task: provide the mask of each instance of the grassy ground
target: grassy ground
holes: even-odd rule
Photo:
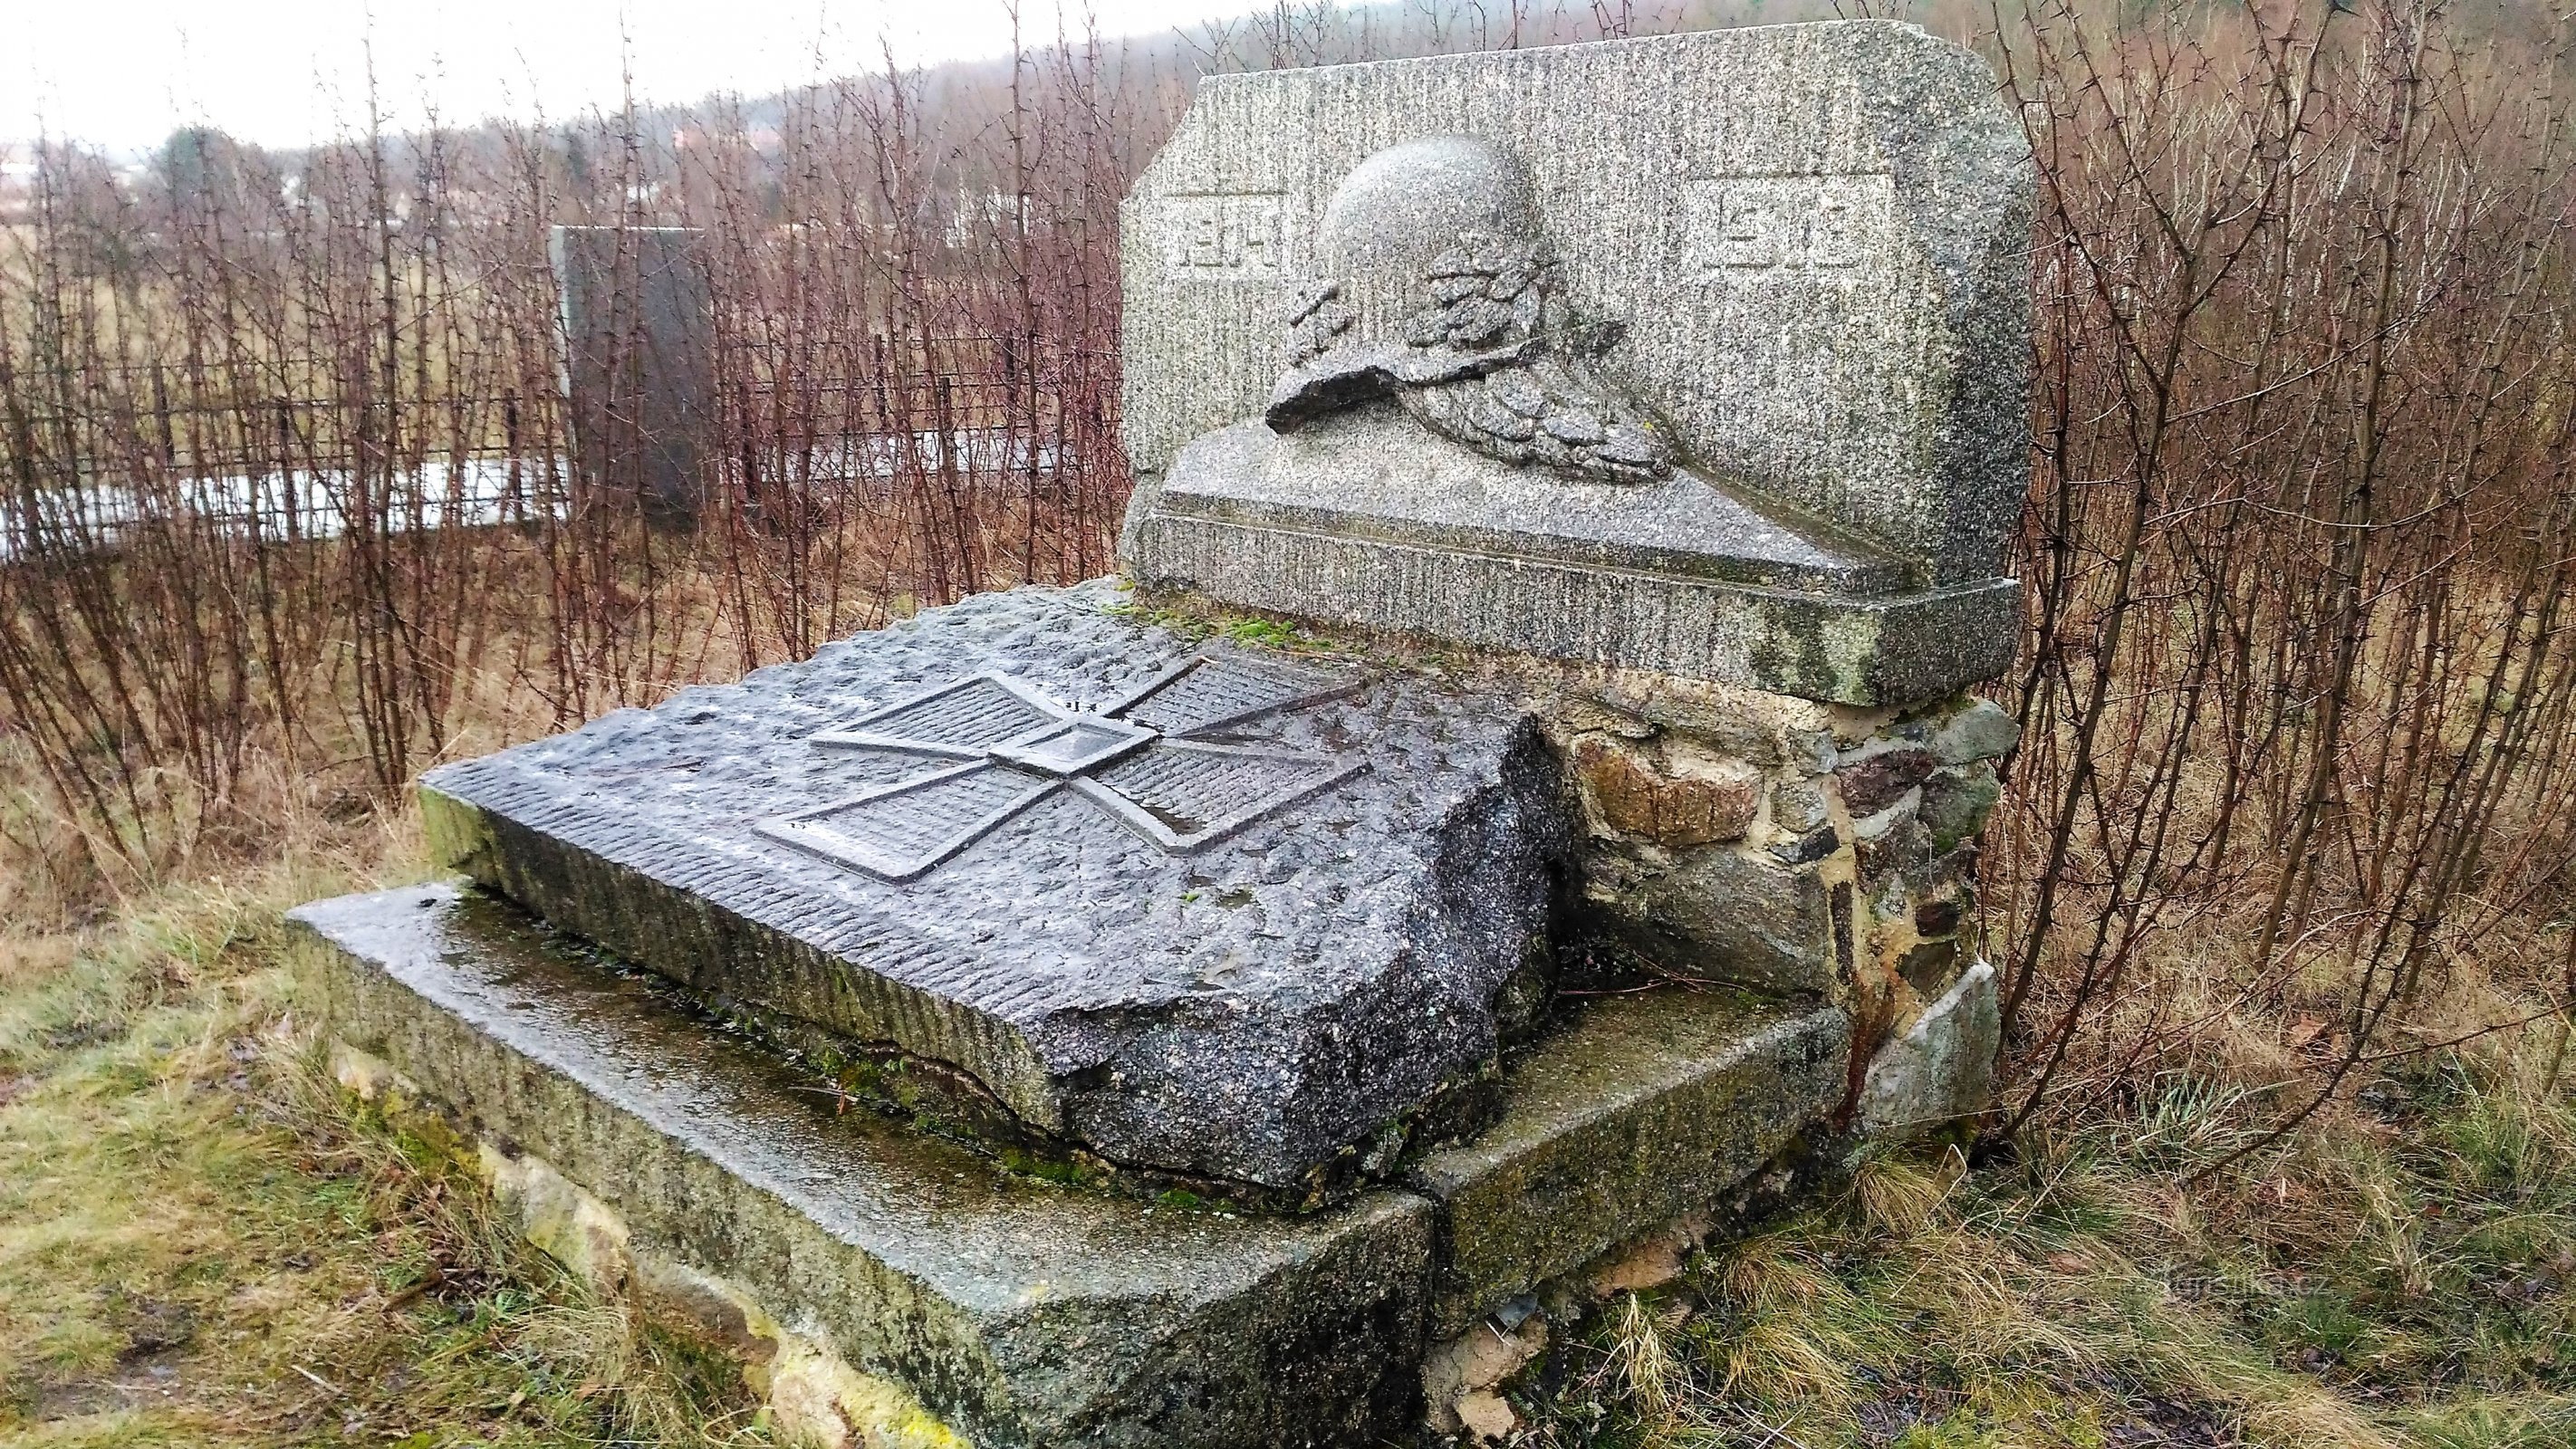
[[[2225,1096],[2176,1080],[2134,1120],[2026,1140],[2017,1160],[1964,1172],[1956,1160],[1869,1162],[1845,1197],[1707,1257],[1671,1290],[1620,1305],[1551,1382],[1531,1386],[1555,1444],[1999,1446],[2567,1446],[2576,1439],[2576,1107],[2552,1073],[2555,1032],[2500,1053],[2412,1058],[2293,1144],[2205,1174],[2237,1147]]]
[[[2186,1177],[2233,1147],[2223,1094],[2176,1079],[2130,1120],[2027,1141],[2016,1159],[1965,1172],[1953,1160],[1893,1158],[1868,1164],[1848,1194],[1703,1261],[1672,1289],[1621,1303],[1522,1395],[1540,1445],[1904,1445],[2569,1445],[2576,1437],[2576,1107],[2548,1074],[2548,1035],[2484,1052],[2411,1058],[2293,1146],[2194,1182]],[[282,908],[352,884],[350,870],[305,866],[161,893],[86,931],[0,937],[0,1443],[48,1445],[346,1443],[769,1443],[769,1434],[730,1371],[688,1343],[637,1323],[495,1231],[476,1182],[345,1102],[320,1074],[277,951]],[[347,840],[304,857],[374,860],[385,847]]]
[[[0,1444],[43,1445],[394,1443],[402,1445],[771,1442],[729,1368],[587,1294],[547,1260],[495,1233],[479,1184],[434,1153],[350,1107],[319,1070],[278,954],[283,907],[347,883],[325,872],[281,870],[249,882],[166,892],[109,926],[73,935],[0,937]]]

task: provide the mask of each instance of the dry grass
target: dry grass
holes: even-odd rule
[[[0,589],[0,1214],[0,1410],[28,1435],[264,1441],[357,1432],[591,1440],[735,1433],[744,1405],[690,1359],[490,1236],[472,1184],[314,1086],[272,944],[281,906],[338,885],[410,872],[401,783],[420,768],[775,659],[966,589],[1098,570],[1125,475],[1116,447],[1114,205],[1199,67],[1344,59],[1390,41],[1288,6],[1180,59],[1103,54],[1071,39],[968,76],[859,78],[789,98],[773,152],[738,109],[706,115],[684,157],[654,117],[353,142],[281,158],[198,137],[139,192],[72,150],[47,175],[48,220],[0,235],[0,485],[22,512],[95,488],[154,490],[155,525],[113,541],[67,524]],[[2035,487],[2013,563],[2032,588],[2022,665],[2000,688],[2028,726],[1986,849],[1987,944],[2011,983],[2014,1120],[1976,1165],[1874,1161],[1844,1202],[1797,1218],[1705,1265],[1685,1290],[1611,1315],[1593,1361],[1532,1389],[1554,1443],[2569,1444],[2571,1424],[2569,998],[2576,990],[2576,654],[2576,409],[2576,232],[2576,57],[2562,25],[2403,0],[2080,7],[2047,0],[1987,15],[2041,158]],[[409,529],[432,460],[489,449],[504,398],[536,453],[562,453],[545,225],[625,220],[703,225],[721,256],[725,460],[694,532],[646,528],[607,485],[545,475],[533,521],[507,529]],[[351,542],[247,548],[185,501],[216,455],[310,472],[361,462],[376,484]],[[848,432],[910,438],[963,421],[1069,449],[1059,488],[907,460],[890,479],[816,479]],[[1710,19],[1703,7],[1475,8],[1424,5],[1428,48],[1652,28]]]
[[[1519,1387],[1533,1443],[1622,1445],[2543,1446],[2576,1436],[2576,1111],[2551,1025],[2398,1060],[2290,1139],[2200,1179],[2253,1132],[2235,1104],[2284,1047],[2269,1035],[2204,1034],[2201,1054],[2150,1077],[2132,1112],[2026,1131],[2012,1152],[1971,1170],[1959,1156],[1871,1158],[1844,1195],[1697,1262],[1681,1285],[1619,1304],[1547,1376]],[[299,899],[420,873],[409,823],[297,821],[296,848],[253,870],[154,890],[87,926],[10,934],[0,971],[0,1442],[42,1444],[373,1442],[758,1443],[766,1438],[732,1370],[591,1296],[549,1261],[501,1236],[474,1177],[350,1103],[314,1069],[309,1030],[278,958],[279,913]]]
[[[481,1184],[444,1154],[354,1107],[322,1073],[278,953],[281,910],[302,898],[416,870],[407,831],[314,827],[311,844],[244,876],[164,889],[92,928],[0,937],[0,1443],[38,1445],[370,1443],[768,1443],[730,1366],[594,1297],[549,1261],[498,1232]]]
[[[1615,1308],[1554,1379],[1525,1384],[1521,1399],[1541,1417],[1531,1442],[1565,1445],[2019,1446],[2547,1446],[2576,1436],[2576,1102],[2552,1066],[2563,1041],[2554,1027],[2403,1062],[2286,1141],[2212,1172],[2250,1132],[2230,1109],[2233,1089],[2177,1070],[2134,1117],[2023,1137],[2011,1157],[1970,1171],[1959,1158],[1870,1160],[1841,1199],[1708,1255],[1674,1289]]]

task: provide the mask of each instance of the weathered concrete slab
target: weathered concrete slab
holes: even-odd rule
[[[1188,1212],[1011,1177],[972,1153],[835,1105],[804,1076],[677,1009],[636,977],[621,977],[504,905],[441,885],[319,902],[293,913],[334,1034],[420,1083],[485,1141],[546,1162],[610,1206],[642,1243],[753,1292],[773,1315],[825,1340],[859,1370],[895,1379],[982,1449],[1071,1445],[1305,1446],[1367,1443],[1413,1413],[1431,1207],[1413,1194],[1381,1190],[1325,1215],[1287,1218]]]
[[[558,1176],[603,1204],[630,1249],[747,1293],[765,1316],[908,1393],[977,1445],[1366,1445],[1414,1419],[1424,1349],[1494,1307],[1717,1204],[1837,1099],[1847,1023],[1840,1009],[1671,990],[1600,999],[1513,1063],[1501,1082],[1502,1120],[1482,1134],[1418,1158],[1406,1187],[1381,1188],[1314,1215],[1253,1215],[1178,1208],[1016,1176],[982,1155],[839,1103],[803,1068],[736,1034],[714,1031],[679,992],[479,891],[447,883],[316,902],[293,913],[301,963],[334,1039],[398,1072],[518,1176]]]
[[[1463,220],[1501,233],[1527,228],[1553,257],[1567,308],[1626,331],[1597,361],[1602,378],[1669,426],[1685,461],[1880,544],[1942,586],[1994,577],[2026,481],[2027,237],[2033,182],[2026,140],[1982,59],[1910,25],[1871,20],[1714,31],[1604,43],[1212,77],[1128,199],[1124,214],[1125,429],[1137,468],[1159,475],[1195,437],[1261,414],[1290,355],[1284,328],[1318,282],[1341,280],[1362,334],[1394,303],[1370,293],[1355,246],[1327,257],[1328,202],[1369,157],[1397,143],[1460,135],[1492,144],[1517,162],[1525,180]]]
[[[1407,1181],[1441,1203],[1441,1264],[1430,1299],[1434,1335],[1454,1334],[1507,1298],[1575,1270],[1651,1229],[1709,1207],[1841,1102],[1851,1026],[1837,1006],[1766,1002],[1735,993],[1666,991],[1600,998],[1577,1020],[1513,1066],[1502,1120],[1466,1144],[1432,1152],[1415,1165]]]
[[[425,776],[421,793],[435,842],[453,864],[553,921],[694,988],[963,1069],[1024,1122],[1116,1161],[1289,1188],[1493,1058],[1513,1003],[1543,999],[1550,875],[1565,846],[1564,792],[1535,726],[1511,705],[1352,661],[1201,644],[1116,610],[1124,596],[1095,585],[981,597],[827,647],[812,659]]]

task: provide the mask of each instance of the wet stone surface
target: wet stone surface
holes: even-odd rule
[[[773,1316],[827,1342],[858,1370],[894,1379],[978,1447],[1227,1445],[1271,1449],[1378,1443],[1408,1408],[1429,1250],[1429,1204],[1405,1191],[1376,1190],[1328,1212],[1291,1217],[1174,1210],[1012,1176],[976,1155],[836,1104],[783,1062],[702,1022],[505,904],[449,884],[318,901],[292,915],[305,979],[326,1005],[335,1038],[410,1078],[473,1141],[555,1169],[602,1200],[643,1248],[744,1288]]]
[[[1121,1162],[1285,1188],[1323,1180],[1328,1167],[1490,1060],[1543,962],[1550,872],[1565,850],[1564,792],[1536,727],[1513,706],[1360,662],[1201,642],[1116,612],[1124,596],[1097,585],[983,596],[751,676],[425,777],[423,799],[440,853],[487,886],[719,1002],[734,1000],[965,1070],[1026,1125]]]

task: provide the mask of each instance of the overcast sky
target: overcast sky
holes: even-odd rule
[[[431,101],[452,122],[499,114],[561,116],[619,104],[622,33],[639,100],[684,103],[724,89],[754,95],[875,63],[884,36],[908,64],[997,54],[1009,48],[1005,0],[406,0],[367,5],[357,0],[0,0],[0,140],[52,134],[128,151],[151,146],[181,124],[206,123],[263,145],[292,146],[365,126],[368,48],[393,128],[415,126]],[[1102,35],[1154,34],[1252,8],[1250,0],[1089,0]],[[1023,27],[1033,35],[1053,36],[1058,0],[1022,0]],[[1077,32],[1084,0],[1067,0]]]

